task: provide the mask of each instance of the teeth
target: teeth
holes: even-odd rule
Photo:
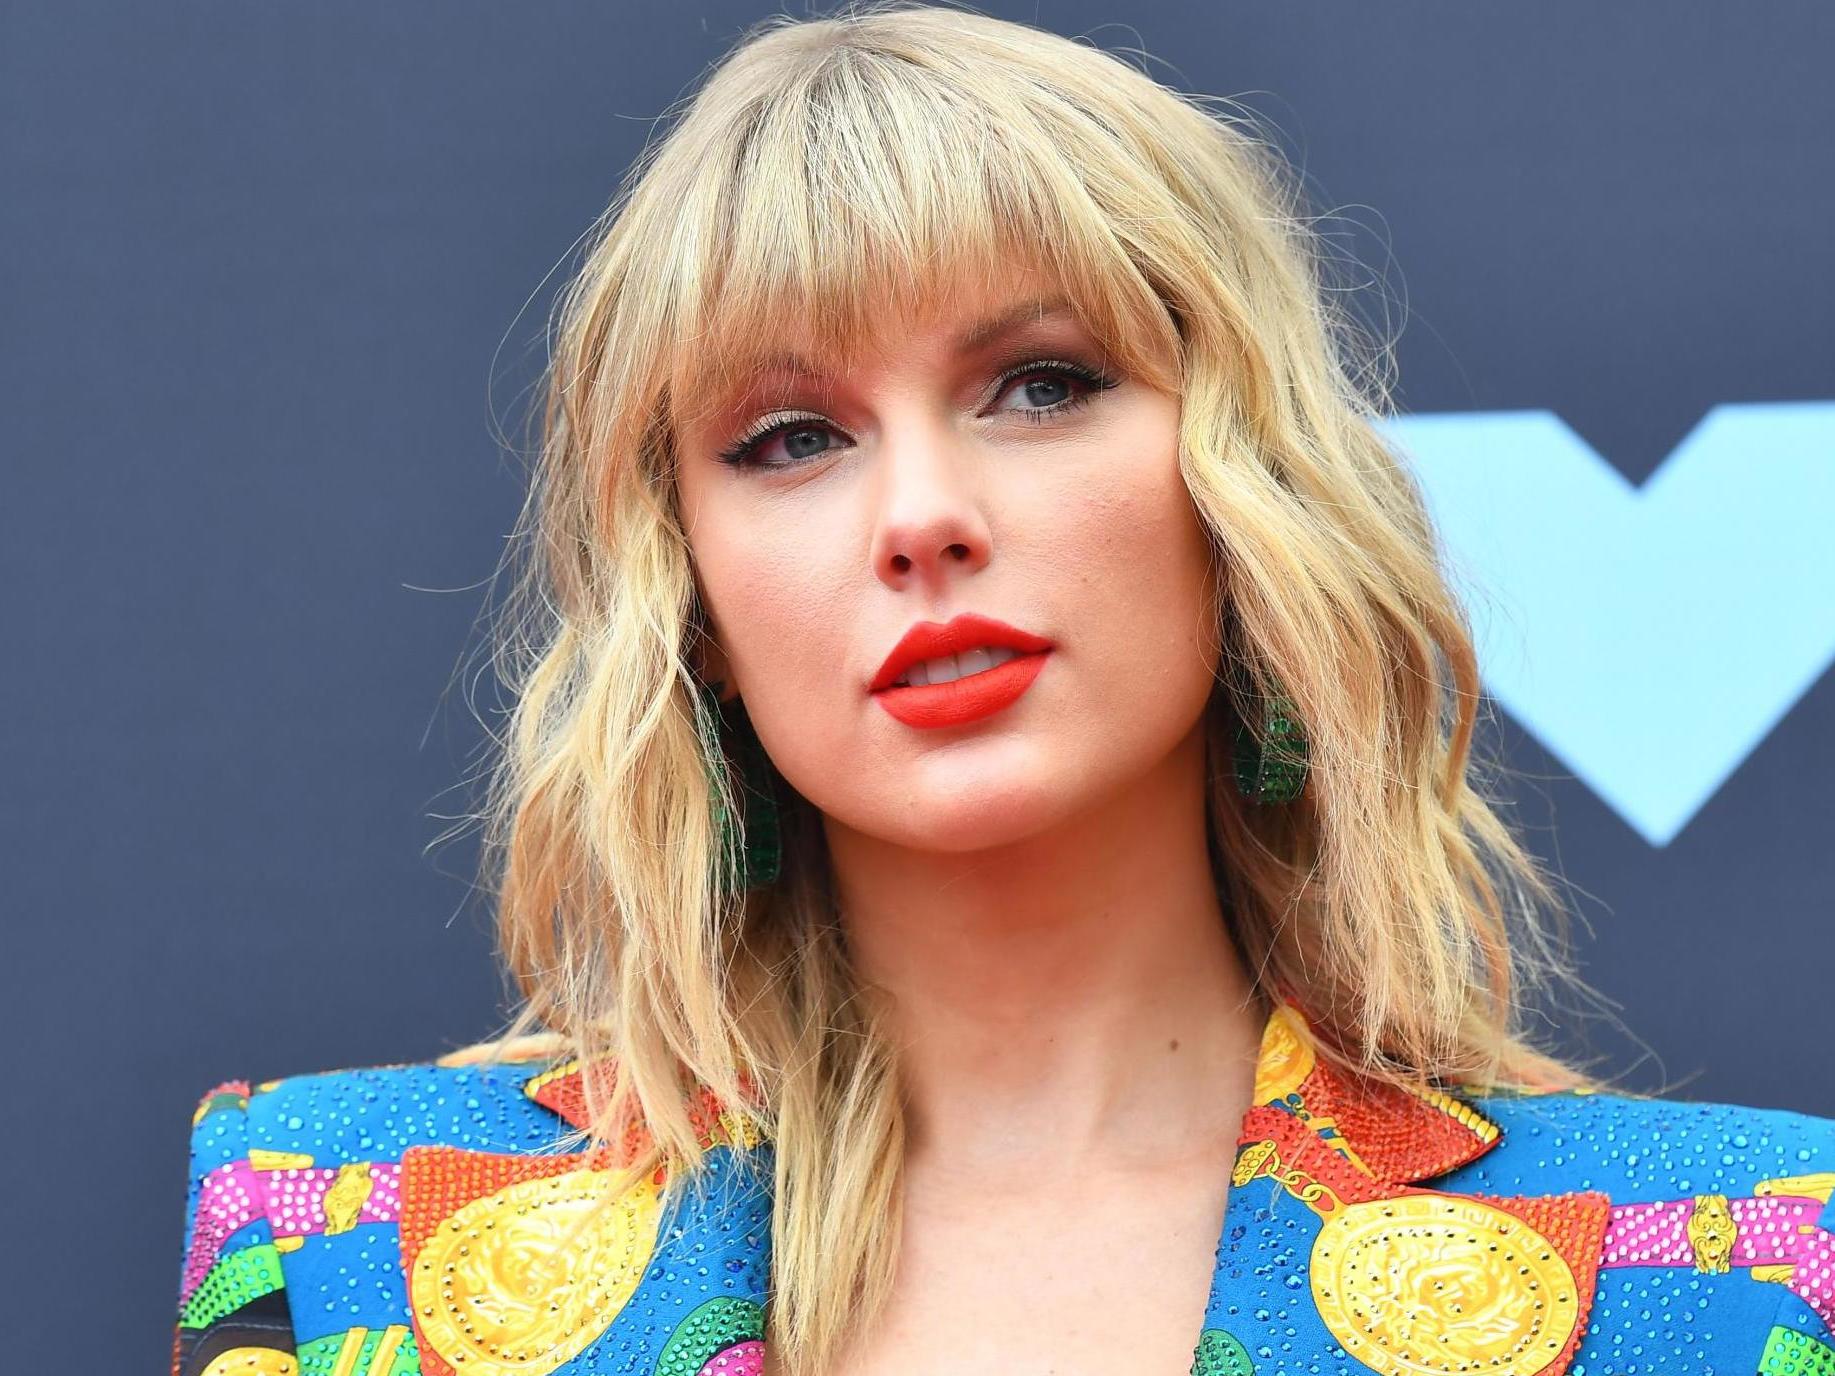
[[[945,683],[990,669],[1017,657],[1020,652],[1010,647],[980,647],[955,655],[920,662],[911,666],[898,682],[912,686],[927,686]]]

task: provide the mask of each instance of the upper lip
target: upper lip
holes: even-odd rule
[[[1024,653],[1052,649],[1050,641],[993,618],[974,613],[961,613],[947,622],[919,622],[910,627],[885,659],[870,684],[870,691],[878,691],[891,686],[913,664],[984,647],[1009,647]]]

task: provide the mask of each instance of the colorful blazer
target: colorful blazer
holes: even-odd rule
[[[1193,1334],[1195,1376],[1494,1373],[1500,1376],[1832,1376],[1835,1368],[1835,1120],[1789,1111],[1601,1093],[1410,1093],[1340,1073],[1325,1061],[1298,1005],[1279,1002],[1264,1030],[1253,1103],[1242,1122],[1202,1332]],[[596,1210],[606,1151],[557,1150],[556,1137],[585,1121],[580,1064],[525,1060],[478,1064],[452,1058],[220,1085],[195,1112],[172,1369],[176,1376],[716,1376],[756,1376],[764,1368],[763,1319],[770,1269],[770,1143],[746,1162],[733,1146],[737,1121],[704,1104],[709,1161],[704,1187],[663,1196],[655,1176]]]

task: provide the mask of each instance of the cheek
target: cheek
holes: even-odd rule
[[[742,691],[751,703],[805,696],[822,682],[838,683],[849,660],[845,639],[849,623],[842,606],[843,590],[850,584],[835,563],[841,541],[761,538],[755,527],[751,535],[740,534],[726,544],[719,571],[709,570],[710,594],[719,609],[723,640]]]
[[[1177,468],[1176,437],[1154,429],[1150,444],[1132,451],[1139,461],[1114,467],[1101,481],[1093,479],[1081,489],[1089,495],[1060,506],[1051,559],[1076,586],[1065,604],[1069,634],[1085,625],[1087,652],[1105,664],[1132,664],[1132,672],[1110,681],[1137,683],[1139,691],[1173,689],[1186,698],[1195,682],[1206,694],[1218,660],[1211,541]]]
[[[834,729],[855,695],[865,695],[864,682],[855,685],[850,676],[861,656],[851,639],[859,622],[858,575],[846,563],[854,542],[761,517],[737,522],[708,543],[709,557],[699,572],[733,674],[749,716],[768,752],[794,786],[805,792],[809,774],[823,770],[820,757],[839,733]]]

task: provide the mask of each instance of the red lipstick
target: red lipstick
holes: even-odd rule
[[[995,619],[966,612],[945,623],[919,622],[910,628],[887,657],[870,684],[871,695],[896,719],[915,728],[933,728],[960,725],[993,715],[1019,699],[1042,669],[1052,642]],[[990,668],[945,683],[921,685],[900,684],[896,681],[916,664],[973,650],[999,648],[1016,652],[1013,657]]]

